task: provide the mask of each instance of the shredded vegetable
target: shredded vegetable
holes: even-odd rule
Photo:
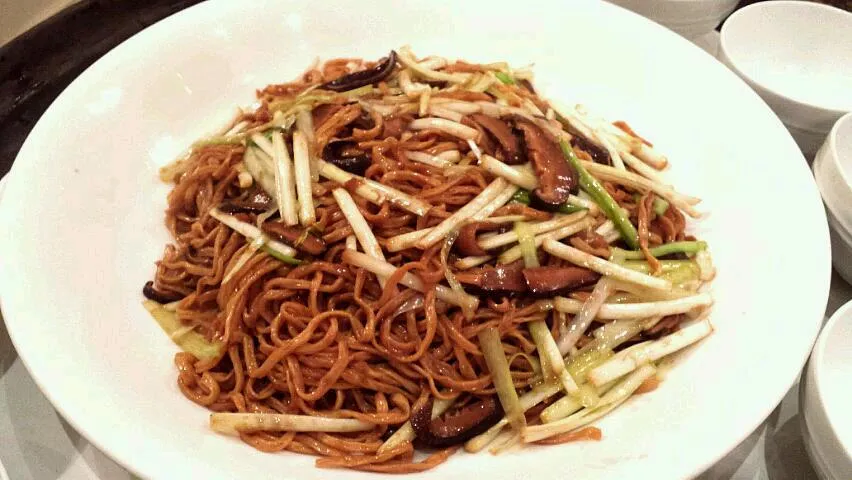
[[[262,431],[271,432],[282,431],[305,432],[357,432],[372,429],[372,424],[354,419],[332,418],[304,415],[278,414],[268,413],[212,413],[210,417],[210,427],[215,431],[227,434],[236,435],[240,433]]]
[[[170,339],[183,350],[191,354],[200,360],[207,360],[214,359],[222,355],[225,347],[221,342],[209,341],[202,335],[194,330],[191,325],[184,325],[178,318],[176,313],[167,309],[162,305],[151,300],[144,300],[143,305],[149,313],[157,322]]]
[[[682,253],[688,255],[693,255],[701,251],[706,250],[707,246],[706,242],[702,241],[681,241],[663,244],[649,249],[650,253],[655,257],[661,257],[678,253]],[[637,250],[631,251],[613,247],[611,260],[643,260],[645,257],[642,251]]]
[[[570,146],[564,140],[560,144],[564,155],[576,170],[579,176],[581,188],[589,194],[595,202],[618,229],[623,239],[631,248],[636,249],[639,247],[638,240],[638,233],[628,217],[597,179],[590,174],[576,156]]]
[[[547,358],[547,365],[551,368],[554,375],[560,382],[567,394],[576,398],[583,405],[589,407],[595,405],[599,399],[595,393],[588,389],[581,389],[575,380],[566,369],[561,355],[557,346],[547,326],[544,321],[535,321],[529,323],[529,328],[537,348],[542,359]]]
[[[540,425],[527,427],[522,433],[523,442],[535,442],[556,435],[572,431],[594,422],[612,411],[629,398],[639,387],[646,380],[656,373],[656,369],[651,365],[646,365],[641,368],[607,392],[601,400],[596,408],[587,408],[560,420]]]
[[[564,335],[560,337],[557,343],[559,352],[564,356],[573,349],[579,338],[585,334],[591,323],[597,316],[599,310],[611,293],[613,289],[610,278],[604,278],[597,283],[588,299],[585,301],[568,326]],[[557,307],[557,310],[565,312]]]
[[[668,290],[672,288],[672,283],[664,279],[651,276],[602,259],[575,248],[563,244],[553,239],[544,239],[543,248],[549,253],[580,266],[593,270],[603,275],[638,284],[650,288]]]
[[[634,370],[641,365],[659,360],[663,357],[688,346],[702,339],[712,332],[712,327],[708,321],[704,320],[684,328],[661,339],[640,344],[619,353],[588,373],[588,378],[591,383],[597,386],[602,385],[620,377]]]
[[[299,209],[299,219],[301,224],[305,226],[312,226],[316,221],[316,215],[313,201],[311,172],[310,165],[310,154],[308,144],[304,134],[298,131],[293,133],[293,144],[294,166],[296,189],[298,195]]]
[[[663,316],[684,313],[698,307],[705,307],[711,305],[713,301],[712,296],[708,293],[700,293],[691,296],[670,300],[652,302],[613,304],[601,304],[596,313],[595,318],[606,320],[647,318],[651,316]],[[581,312],[585,304],[576,300],[557,296],[554,300],[554,306],[557,310],[567,313],[577,314]]]
[[[295,225],[299,223],[296,193],[294,179],[294,170],[293,163],[286,146],[281,132],[273,132],[272,137],[272,148],[275,165],[275,178],[278,208],[282,218],[287,225]]]
[[[516,222],[514,228],[514,233],[516,236],[524,261],[525,267],[536,267],[540,266],[535,241],[535,232],[524,222]]]
[[[513,382],[500,337],[496,328],[489,327],[482,330],[478,335],[480,346],[498,396],[505,412],[509,423],[517,430],[523,430],[526,425],[523,408],[519,401]]]
[[[514,85],[515,83],[514,79],[507,73],[498,71],[493,73],[503,84],[511,85]]]
[[[263,245],[264,251],[271,250],[283,257],[287,257],[291,262],[294,258],[296,251],[292,248],[280,242],[266,238],[258,228],[253,225],[241,221],[235,217],[221,212],[215,208],[210,211],[210,215],[247,238],[253,241],[260,237],[264,237]]]
[[[506,189],[507,185],[505,181],[498,178],[490,184],[478,195],[472,200],[422,237],[415,245],[419,248],[425,249],[431,246],[437,242],[451,231],[473,216],[491,202],[499,197],[502,192]]]

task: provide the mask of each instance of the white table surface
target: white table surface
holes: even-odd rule
[[[38,388],[17,356],[2,322],[0,322],[0,460],[7,470],[10,480],[79,480],[83,479],[104,480],[123,480],[136,478],[93,446],[70,426],[54,409]],[[817,478],[804,448],[801,432],[797,382],[767,419],[735,449],[701,476],[699,480],[733,479],[738,480],[804,480]],[[852,288],[833,271],[831,287],[826,313],[828,317],[843,304],[852,299]],[[719,38],[715,32],[694,42],[715,56]]]

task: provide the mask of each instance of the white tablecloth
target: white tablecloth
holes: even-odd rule
[[[79,480],[84,479],[115,480],[136,478],[95,448],[56,413],[47,399],[41,393],[17,356],[4,327],[0,321],[0,458],[12,480]],[[804,480],[816,477],[804,448],[801,434],[797,382],[765,422],[736,448],[699,478],[701,480],[732,479],[739,480]],[[852,299],[852,288],[834,272],[826,316],[830,316],[839,306]],[[715,57],[719,37],[712,34],[695,42]]]

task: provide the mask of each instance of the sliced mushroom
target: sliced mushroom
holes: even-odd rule
[[[332,81],[323,84],[320,88],[337,92],[341,92],[380,82],[390,75],[396,65],[396,52],[391,49],[390,54],[372,68],[342,76]]]
[[[525,79],[521,79],[518,83],[525,88],[531,93],[535,94],[536,93],[535,89],[533,85],[529,80]]]
[[[523,268],[522,275],[530,292],[535,295],[549,295],[564,294],[576,289],[593,284],[600,278],[600,274],[584,268],[571,266],[562,267],[548,266],[542,267]]]
[[[476,401],[458,409],[449,411],[434,419],[431,418],[433,401],[431,397],[413,409],[410,419],[411,424],[419,442],[431,447],[442,447],[460,444],[484,432],[499,421],[504,413],[501,405],[493,395],[488,397],[481,397]]]
[[[608,152],[581,135],[577,134],[572,136],[571,143],[572,147],[579,149],[588,153],[593,162],[609,165],[611,165],[612,161]]]
[[[534,190],[534,195],[545,204],[556,208],[567,200],[569,195],[578,188],[578,176],[576,171],[565,159],[557,142],[547,133],[534,123],[517,115],[513,115],[511,118],[515,125],[523,134],[527,156],[531,161],[539,182],[539,187]]]
[[[346,140],[330,141],[324,148],[322,154],[323,159],[348,172],[361,176],[363,176],[366,170],[371,164],[370,156],[358,148],[357,142]]]
[[[174,292],[162,292],[154,288],[154,281],[147,281],[144,286],[142,292],[145,297],[161,304],[167,304],[182,299],[184,296]]]
[[[659,339],[659,338],[673,333],[678,330],[681,323],[687,319],[686,314],[677,314],[673,315],[670,315],[663,318],[653,326],[643,332],[642,337],[649,339]]]
[[[326,250],[326,244],[322,239],[310,233],[310,231],[301,227],[295,226],[289,226],[281,222],[266,222],[260,227],[264,232],[277,238],[287,243],[297,249],[312,255],[318,255],[322,253]]]
[[[476,287],[484,293],[523,293],[527,291],[527,285],[523,275],[523,263],[520,261],[509,264],[500,264],[493,267],[484,267],[456,272],[455,275],[459,282]]]
[[[492,137],[482,125],[474,121],[470,115],[462,117],[461,123],[464,125],[475,129],[478,131],[478,135],[475,141],[481,152],[487,154],[494,156],[498,156],[498,144],[494,141]]]
[[[455,249],[461,254],[467,256],[481,256],[488,255],[488,252],[480,247],[477,241],[477,233],[481,230],[491,230],[500,226],[489,222],[472,222],[465,225],[459,230],[459,234],[454,244]]]
[[[521,147],[521,143],[507,123],[499,119],[483,114],[471,114],[470,119],[479,125],[493,137],[497,141],[500,146],[501,151],[499,156],[502,156],[501,160],[508,164],[519,164],[524,162],[525,160]]]
[[[264,190],[254,187],[237,198],[225,200],[218,208],[222,211],[230,214],[239,213],[261,213],[269,210],[273,205],[273,199]]]

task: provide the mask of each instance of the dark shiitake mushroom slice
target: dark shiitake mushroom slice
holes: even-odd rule
[[[255,187],[245,192],[244,194],[237,198],[225,200],[219,207],[221,211],[229,214],[242,213],[262,213],[268,211],[273,205],[273,198],[260,188]]]
[[[460,444],[484,432],[499,421],[504,413],[499,401],[493,396],[481,397],[459,409],[451,410],[433,419],[431,417],[433,401],[431,397],[413,410],[410,419],[411,424],[419,442],[429,447],[442,447]]]
[[[523,134],[527,157],[531,160],[535,173],[539,180],[539,186],[532,193],[543,203],[554,209],[566,201],[571,193],[578,189],[578,175],[574,168],[569,164],[563,155],[559,146],[553,138],[533,122],[514,114],[511,118],[515,125]]]
[[[600,278],[600,274],[584,268],[569,266],[564,267],[546,266],[539,267],[525,268],[522,273],[530,292],[535,296],[564,294],[582,287],[594,284]]]
[[[154,281],[147,281],[144,286],[142,292],[145,297],[161,304],[167,304],[182,299],[184,296],[173,292],[162,292],[154,288]]]
[[[388,56],[381,61],[373,68],[345,75],[321,85],[320,88],[327,90],[338,92],[342,92],[377,83],[389,76],[395,67],[396,63],[396,52],[391,50]]]
[[[371,163],[370,155],[357,148],[357,142],[349,140],[335,140],[328,143],[323,150],[322,155],[323,159],[332,164],[350,173],[362,176]]]
[[[319,255],[326,251],[326,244],[322,239],[310,233],[310,230],[304,228],[299,226],[289,226],[281,222],[265,222],[261,227],[262,231],[281,240],[299,250],[312,255]]]

